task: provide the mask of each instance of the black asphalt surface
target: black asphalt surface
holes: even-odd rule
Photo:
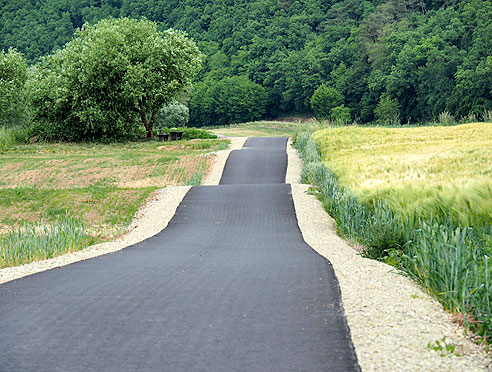
[[[166,229],[154,237],[119,252],[41,273],[0,285],[0,371],[322,371],[359,371],[342,308],[339,287],[330,263],[312,250],[303,240],[297,224],[290,186],[285,184],[286,157],[285,152],[286,139],[249,139],[242,150],[233,152],[227,163],[220,186],[193,187],[184,199]]]

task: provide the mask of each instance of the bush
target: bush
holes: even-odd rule
[[[163,127],[185,127],[189,120],[189,110],[187,106],[176,101],[174,101],[160,109],[157,115],[155,123],[156,128],[159,129]]]
[[[27,143],[30,137],[32,129],[28,127],[24,126],[17,126],[12,128],[8,127],[0,127],[0,152],[6,151],[14,147],[16,144]]]
[[[439,115],[439,123],[443,125],[452,125],[456,123],[456,121],[454,117],[447,111],[445,111],[440,114]]]
[[[397,100],[392,98],[388,94],[383,94],[381,97],[379,102],[374,112],[376,119],[379,124],[394,125],[400,124],[400,112],[399,105]]]
[[[319,119],[328,119],[334,115],[332,111],[334,108],[342,106],[344,102],[344,96],[340,92],[335,89],[323,84],[315,90],[311,98],[310,103],[315,115]],[[335,112],[339,113],[340,109]]]
[[[331,116],[332,120],[346,124],[351,122],[351,118],[350,109],[346,107],[343,105],[335,107],[331,111]]]
[[[251,81],[247,77],[241,76],[228,77],[219,81],[207,80],[198,84],[194,88],[194,93],[189,105],[190,111],[190,124],[195,127],[224,125],[254,121],[260,119],[266,111],[266,107],[268,103],[268,96],[265,89],[262,86]]]

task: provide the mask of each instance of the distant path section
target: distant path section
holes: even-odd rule
[[[0,285],[0,371],[334,371],[360,371],[343,312],[338,284],[330,263],[316,253],[304,242],[297,224],[290,186],[284,183],[286,166],[285,139],[249,139],[241,151],[232,152],[219,186],[193,187],[184,198],[167,227],[156,236],[118,252],[34,275]]]
[[[281,184],[285,183],[287,167],[287,159],[286,146],[288,138],[276,137],[270,138],[248,138],[241,150],[232,151],[228,158],[220,181],[220,185],[233,184]]]

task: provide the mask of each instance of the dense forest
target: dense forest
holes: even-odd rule
[[[15,47],[32,64],[71,40],[74,31],[86,23],[92,24],[109,17],[147,18],[158,23],[161,32],[171,27],[186,31],[206,56],[202,69],[195,81],[195,94],[189,103],[192,124],[201,125],[286,114],[312,113],[312,96],[319,89],[342,99],[332,113],[361,122],[371,122],[395,115],[400,123],[429,122],[445,111],[456,118],[474,114],[479,118],[492,109],[492,0],[376,0],[370,1],[348,0],[64,0],[0,0],[0,50]],[[257,98],[245,103],[248,94]]]

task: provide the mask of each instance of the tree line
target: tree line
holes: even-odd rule
[[[29,65],[38,62],[41,57],[61,48],[84,23],[94,24],[108,17],[146,18],[157,23],[159,32],[170,27],[186,31],[205,56],[202,69],[194,79],[194,89],[187,96],[191,125],[220,124],[295,113],[301,114],[314,112],[317,116],[362,122],[416,123],[432,120],[444,111],[453,117],[480,116],[492,109],[492,2],[488,0],[377,0],[373,1],[337,0],[200,0],[55,0],[27,1],[2,0],[0,4],[0,49],[14,48],[23,53]]]

